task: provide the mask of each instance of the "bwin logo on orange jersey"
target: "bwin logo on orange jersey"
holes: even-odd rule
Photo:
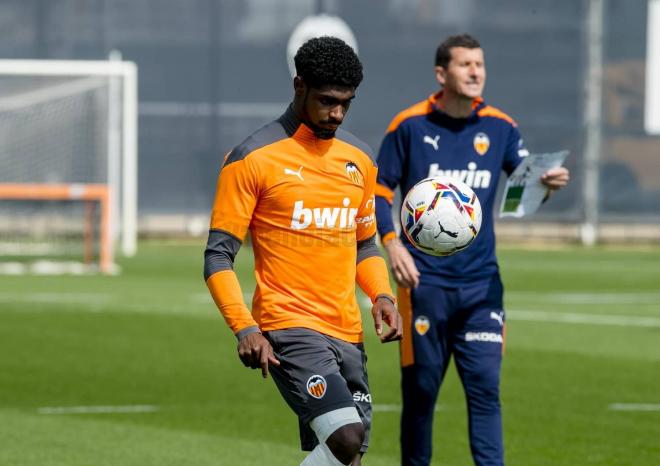
[[[294,208],[291,221],[291,228],[295,230],[300,230],[308,228],[313,223],[318,228],[349,228],[354,226],[356,222],[355,220],[358,210],[357,208],[350,208],[350,199],[347,197],[343,199],[343,207],[305,208],[302,200],[294,202]]]
[[[327,385],[326,381],[323,376],[319,375],[312,375],[308,380],[306,385],[308,393],[313,397],[317,399],[321,399],[325,395],[326,391]]]

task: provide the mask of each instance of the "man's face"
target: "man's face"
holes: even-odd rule
[[[312,129],[317,137],[324,139],[329,139],[333,137],[337,129],[342,122],[349,108],[351,102],[355,95],[355,89],[351,87],[347,87],[332,85],[326,85],[319,88],[310,87],[302,83],[301,87],[296,87],[296,97],[304,123]]]
[[[458,97],[473,99],[481,96],[483,91],[486,79],[486,74],[483,51],[481,48],[473,48],[455,47],[450,50],[451,58],[446,68],[440,66],[436,67],[436,77],[447,93],[453,94]]]

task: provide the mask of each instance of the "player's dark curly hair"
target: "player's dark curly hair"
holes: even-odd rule
[[[439,45],[436,51],[435,61],[435,65],[446,69],[451,59],[451,49],[457,47],[461,47],[470,49],[481,48],[481,46],[478,40],[469,34],[462,34],[448,37]]]
[[[334,37],[325,36],[308,40],[299,49],[294,58],[297,75],[301,77],[309,87],[319,88],[325,85],[334,85],[357,88],[363,78],[362,65],[354,50],[342,40]]]

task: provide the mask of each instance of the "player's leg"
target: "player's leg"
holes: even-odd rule
[[[280,366],[271,366],[270,371],[279,390],[285,400],[298,416],[301,429],[301,448],[311,452],[302,464],[306,466],[321,466],[348,465],[358,455],[364,439],[364,428],[345,380],[341,374],[336,349],[327,337],[315,331],[299,328],[294,328],[269,332],[265,334],[273,347],[274,353],[280,362]]]
[[[334,466],[354,464],[359,465],[360,449],[364,440],[364,428],[357,411],[353,406],[349,408],[342,408],[325,413],[312,419],[309,424],[311,428],[315,433],[318,440],[318,444],[300,465],[302,466]]]
[[[356,409],[352,407],[334,410],[316,417],[309,422],[300,422],[301,445],[303,450],[311,452],[300,466],[312,466],[337,465],[341,464],[359,466],[366,435],[366,429],[360,415]]]
[[[361,456],[367,451],[371,420],[372,407],[366,367],[366,355],[363,344],[353,344],[327,336],[324,336],[332,345],[338,357],[340,373],[344,379],[351,394],[356,410],[346,408],[327,413],[312,420],[309,424],[321,444],[316,449],[323,448],[324,443],[341,464],[349,464],[353,466],[361,466]],[[308,465],[317,464],[309,462],[302,465]],[[355,415],[356,411],[359,416],[356,421]],[[342,425],[338,427],[340,419]]]
[[[465,390],[468,407],[470,444],[473,458],[476,466],[500,466],[504,465],[503,454],[503,444],[499,386],[504,334],[504,313],[502,305],[502,286],[498,276],[479,286],[468,288],[461,291],[461,298],[463,306],[463,326],[457,334],[453,349],[454,359]]]
[[[363,343],[353,344],[329,337],[328,338],[333,341],[340,360],[340,372],[343,378],[346,380],[347,386],[352,395],[353,401],[358,413],[364,428],[364,434],[362,443],[359,449],[360,454],[354,457],[351,466],[359,466],[361,463],[361,457],[366,453],[369,443],[372,415],[371,395],[368,380],[366,365],[367,359]]]
[[[430,464],[432,449],[432,429],[435,406],[439,390],[450,356],[446,340],[447,324],[447,315],[452,299],[451,293],[446,293],[437,287],[420,286],[413,290],[399,289],[399,308],[403,318],[403,338],[401,344],[402,382],[402,409],[400,438],[401,442],[401,461],[403,466],[425,466]]]

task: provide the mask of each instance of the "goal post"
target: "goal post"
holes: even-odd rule
[[[137,250],[137,68],[134,63],[122,60],[115,52],[108,61],[49,60],[0,60],[0,244],[6,229],[15,231],[9,241],[18,242],[30,233],[24,227],[20,236],[15,234],[18,229],[11,227],[19,221],[25,221],[28,211],[34,215],[39,209],[45,214],[56,205],[59,210],[57,225],[78,225],[82,230],[77,238],[86,261],[90,258],[89,232],[97,229],[100,237],[95,260],[103,272],[109,272],[112,268],[115,247],[124,256],[133,256]],[[47,236],[55,245],[58,233],[54,228]],[[83,216],[67,223],[68,215]],[[70,228],[66,235],[70,241],[74,236]],[[97,206],[100,215],[90,215]],[[91,228],[89,220],[99,223]],[[85,205],[82,209],[68,206]]]
[[[103,184],[74,184],[68,185],[44,184],[0,183],[0,200],[27,201],[77,201],[85,203],[85,216],[81,219],[83,244],[82,245],[83,263],[90,263],[94,261],[94,238],[95,222],[93,212],[94,202],[98,202],[100,211],[98,226],[98,258],[99,270],[104,273],[113,273],[114,265],[112,257],[112,247],[110,223],[109,206],[110,195],[108,186]]]

